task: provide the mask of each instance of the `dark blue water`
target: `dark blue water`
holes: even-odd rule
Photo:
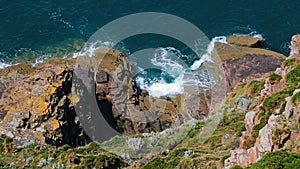
[[[107,23],[122,16],[139,12],[164,12],[179,16],[189,21],[198,27],[210,38],[223,35],[227,36],[236,33],[240,33],[247,34],[254,31],[263,35],[267,43],[265,47],[285,54],[289,53],[288,44],[292,35],[300,32],[300,1],[294,0],[278,1],[280,0],[256,0],[248,1],[244,0],[204,1],[195,0],[189,1],[157,0],[146,1],[130,0],[125,1],[119,0],[112,0],[106,1],[98,0],[79,0],[75,1],[57,0],[44,0],[39,2],[32,0],[25,1],[7,0],[0,0],[0,58],[2,61],[10,61],[13,57],[18,57],[25,53],[36,55],[60,51],[71,50],[75,40],[81,39],[85,41],[97,30]],[[147,44],[145,40],[138,43],[134,40],[128,41],[126,45],[131,48],[140,47]],[[149,42],[151,46],[151,40]]]

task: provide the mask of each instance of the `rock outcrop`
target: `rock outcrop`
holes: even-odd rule
[[[292,38],[291,44],[290,46],[290,50],[291,50],[290,52],[290,56],[288,57],[295,58],[299,58],[300,54],[300,35],[294,35]]]
[[[65,144],[76,145],[83,145],[90,141],[88,137],[84,132],[81,126],[74,107],[80,101],[80,97],[72,92],[72,80],[74,72],[74,67],[88,65],[96,69],[89,70],[91,76],[83,80],[83,84],[87,84],[89,80],[93,79],[89,89],[92,93],[94,92],[98,106],[105,119],[114,130],[124,134],[129,135],[153,131],[157,132],[162,131],[170,127],[177,126],[191,119],[198,119],[202,118],[208,114],[211,108],[211,91],[200,93],[178,95],[172,98],[153,98],[145,91],[139,88],[132,77],[132,70],[131,66],[124,55],[118,51],[100,48],[95,53],[94,60],[87,59],[90,57],[82,57],[80,64],[74,60],[65,61],[63,60],[52,60],[34,67],[23,64],[10,67],[0,70],[0,93],[2,96],[0,102],[1,116],[1,134],[14,138],[15,144],[20,146],[29,144],[27,141],[39,143],[48,143],[59,146]],[[216,43],[215,47],[217,54],[221,57],[227,78],[228,92],[237,84],[241,82],[248,81],[272,70],[280,64],[284,56],[275,52],[262,49],[257,49],[220,43]],[[238,44],[239,38],[235,40],[231,38],[232,43]],[[105,54],[100,60],[96,57]]]
[[[257,47],[262,47],[263,45],[264,40],[262,38],[254,37],[243,35],[233,35],[229,37],[228,36],[227,41],[228,43],[240,46],[252,47],[259,48]]]
[[[232,150],[229,158],[225,160],[224,168],[229,168],[236,165],[247,166],[258,161],[264,154],[282,149],[288,148],[295,152],[299,152],[298,139],[299,132],[297,128],[299,121],[298,107],[295,101],[298,99],[297,94],[300,91],[297,89],[298,81],[296,85],[291,82],[291,79],[286,79],[288,78],[296,76],[298,69],[294,65],[298,65],[297,58],[298,57],[297,53],[300,49],[300,45],[297,45],[300,40],[299,36],[293,36],[291,44],[291,51],[290,55],[284,63],[280,67],[276,69],[275,73],[265,80],[264,89],[262,90],[260,95],[262,104],[258,103],[256,109],[247,113],[245,116],[245,125],[246,129],[240,138],[240,145],[239,149]],[[264,123],[266,117],[268,123]]]
[[[278,123],[276,119],[277,117],[273,115],[269,118],[267,125],[262,128],[259,132],[259,135],[256,142],[255,143],[254,147],[252,147],[246,150],[241,148],[240,149],[236,149],[231,151],[231,157],[226,160],[225,163],[224,167],[225,169],[229,169],[231,167],[236,165],[247,166],[255,162],[262,157],[265,153],[270,152],[272,151],[274,144],[272,140],[272,135],[273,131],[278,125]],[[252,131],[248,131],[246,132],[250,132]]]
[[[228,92],[232,90],[237,84],[250,81],[257,78],[261,77],[265,74],[269,72],[273,71],[278,67],[279,67],[286,57],[279,53],[272,51],[264,49],[247,47],[216,42],[214,46],[216,54],[221,58],[227,80],[227,88]],[[248,36],[247,39],[251,39]]]
[[[24,67],[33,72],[28,75],[28,76],[14,82],[13,82],[4,89],[0,101],[0,105],[1,119],[0,124],[1,128],[0,134],[13,138],[14,144],[20,146],[25,146],[34,143],[47,143],[57,145],[69,144],[74,146],[86,144],[89,139],[85,135],[83,130],[80,125],[72,106],[71,86],[72,72],[63,61],[61,64],[44,64],[35,68]],[[24,69],[23,65],[18,69]],[[10,68],[2,70],[10,71]]]

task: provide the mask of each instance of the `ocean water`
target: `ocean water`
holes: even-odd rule
[[[248,1],[244,0],[204,1],[195,0],[187,1],[155,0],[147,1],[129,0],[125,1],[117,0],[79,0],[75,1],[57,0],[28,1],[0,0],[0,67],[4,67],[14,63],[18,63],[26,60],[30,60],[34,62],[40,62],[52,57],[74,51],[74,43],[83,42],[87,40],[93,33],[106,24],[113,20],[126,15],[142,12],[162,12],[172,14],[185,19],[195,25],[204,32],[209,39],[222,36],[228,36],[234,34],[244,34],[259,35],[266,39],[265,48],[280,52],[287,55],[289,51],[288,47],[290,39],[293,34],[300,33],[300,1],[290,0],[283,1],[275,0],[265,0],[267,1],[256,0]],[[150,91],[154,88],[168,89],[172,88],[173,90],[162,95],[167,95],[171,93],[175,94],[182,91],[182,73],[186,69],[173,62],[167,57],[174,56],[186,58],[186,62],[192,70],[198,67],[196,62],[197,58],[189,57],[189,50],[181,44],[169,38],[151,34],[147,34],[126,39],[121,45],[119,49],[128,54],[148,47],[157,48],[157,51],[150,60],[155,66],[164,61],[168,67],[174,67],[174,63],[177,70],[166,69],[161,72],[150,70],[139,73],[138,79],[142,87]],[[208,85],[202,80],[194,83],[202,83],[203,87]],[[157,60],[159,58],[164,60]]]

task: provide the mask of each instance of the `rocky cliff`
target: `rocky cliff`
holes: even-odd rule
[[[290,55],[278,69],[265,80],[264,87],[261,92],[259,97],[260,101],[252,111],[246,112],[245,121],[246,131],[243,132],[240,138],[240,144],[239,149],[231,150],[231,155],[225,162],[225,168],[229,168],[236,165],[247,166],[260,160],[264,154],[282,149],[288,149],[294,152],[300,153],[298,144],[299,128],[299,106],[298,102],[300,89],[298,89],[299,85],[299,62],[298,64],[300,46],[299,45],[299,36],[292,36]]]
[[[132,77],[132,70],[131,66],[122,53],[112,49],[98,48],[92,60],[87,56],[83,56],[78,60],[50,60],[34,67],[26,64],[21,64],[0,70],[0,133],[3,141],[0,143],[5,147],[0,149],[5,154],[19,154],[29,150],[36,145],[44,145],[55,152],[56,148],[50,146],[58,146],[69,145],[73,147],[62,151],[73,152],[74,156],[58,156],[52,153],[45,155],[44,160],[52,158],[57,162],[73,166],[81,166],[89,162],[82,150],[75,147],[87,145],[91,140],[84,130],[77,115],[87,115],[83,109],[75,110],[77,106],[85,103],[81,91],[89,91],[94,96],[98,107],[106,121],[114,130],[126,135],[134,135],[142,133],[161,132],[169,128],[178,126],[189,120],[194,119],[200,120],[179,145],[172,150],[167,150],[152,160],[153,155],[131,164],[133,168],[170,167],[185,168],[189,167],[218,168],[229,168],[235,165],[247,166],[257,161],[266,153],[289,147],[292,151],[298,152],[298,127],[298,78],[299,36],[294,36],[291,45],[291,53],[289,59],[285,61],[285,56],[276,52],[260,49],[263,40],[247,37],[232,37],[228,38],[228,43],[216,43],[214,53],[220,56],[225,71],[228,96],[222,110],[224,116],[214,133],[204,142],[199,143],[204,121],[201,119],[207,119],[212,102],[211,91],[186,95],[178,95],[172,98],[153,98],[145,91],[139,89]],[[101,163],[102,168],[113,166],[117,163],[119,167],[127,165],[119,158],[106,153],[103,157],[105,164]],[[18,162],[18,166],[25,166],[38,165],[38,160],[28,162],[24,155]],[[91,166],[97,166],[99,159],[93,156]],[[73,159],[68,163],[64,163],[56,158],[64,158]],[[150,111],[153,104],[160,111],[154,114]],[[87,74],[85,78],[74,81],[74,77]],[[86,152],[95,151],[90,149],[88,144]],[[14,157],[8,157],[7,161],[13,161]],[[4,167],[12,163],[3,163]],[[270,73],[277,68],[276,73]],[[182,108],[188,106],[188,111]],[[47,166],[47,161],[41,166]],[[42,154],[44,149],[38,150]],[[88,116],[93,118],[93,113]],[[106,152],[97,148],[100,152]]]

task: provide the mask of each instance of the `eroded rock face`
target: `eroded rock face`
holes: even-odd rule
[[[5,68],[0,70],[0,98],[2,94],[2,93],[6,87],[7,87],[11,84],[20,80],[21,80],[26,77],[30,74],[36,69],[30,65],[26,64],[18,64],[20,65],[16,65]]]
[[[247,150],[241,149],[232,150],[231,153],[231,157],[226,160],[225,161],[224,167],[227,169],[231,168],[231,167],[236,165],[247,166],[258,161],[265,153],[270,152],[271,152],[273,147],[272,136],[272,132],[278,125],[278,123],[276,119],[276,116],[272,115],[269,119],[267,124],[259,131],[259,135],[256,141],[254,146]]]
[[[292,39],[290,47],[291,51],[290,52],[290,56],[288,57],[295,58],[299,58],[300,54],[300,35],[294,35],[292,38]]]
[[[8,68],[0,71],[8,72],[7,77],[3,76],[0,85],[0,94],[2,91],[2,97],[0,101],[1,123],[1,134],[13,137],[16,144],[21,146],[28,144],[28,140],[38,143],[48,143],[56,145],[70,144],[75,146],[87,144],[90,140],[84,132],[80,124],[74,107],[80,102],[80,96],[80,91],[89,91],[96,100],[99,108],[106,121],[114,130],[127,135],[154,131],[156,132],[164,130],[171,127],[177,126],[191,119],[198,119],[207,116],[212,106],[220,101],[213,99],[212,95],[219,95],[218,91],[214,93],[210,90],[202,93],[192,92],[183,94],[170,98],[152,98],[146,91],[139,89],[132,77],[132,69],[130,64],[121,52],[114,50],[99,48],[95,54],[94,61],[82,56],[80,65],[73,60],[69,61],[59,60],[53,60],[34,68],[30,66],[18,66],[14,69]],[[237,84],[243,81],[252,79],[272,70],[281,63],[283,56],[275,52],[264,50],[225,44],[216,43],[215,47],[217,52],[220,56],[226,73],[228,90],[229,91]],[[72,93],[72,79],[74,76],[74,68],[81,65],[81,74],[84,78],[81,81],[81,85],[86,86],[86,89],[78,91],[79,93]],[[97,56],[102,56],[104,52],[105,55],[101,60],[97,60]],[[92,66],[85,70],[83,65]],[[222,86],[217,86],[217,88],[222,88]],[[17,72],[10,75],[11,72]],[[216,99],[220,97],[213,97]]]
[[[88,140],[80,126],[72,105],[72,96],[70,95],[71,89],[71,85],[72,71],[64,64],[52,65],[54,64],[46,64],[38,68],[26,77],[10,85],[4,89],[0,102],[0,109],[1,115],[0,126],[0,131],[1,135],[5,135],[13,138],[15,145],[21,146],[25,146],[32,143],[47,143],[57,145],[69,144],[74,146],[87,144]]]
[[[215,49],[220,58],[221,58],[227,80],[227,88],[228,92],[232,90],[237,84],[250,81],[257,78],[261,77],[265,74],[269,72],[273,71],[278,67],[280,67],[285,58],[285,56],[281,54],[268,50],[255,48],[243,47],[221,43],[215,43]]]
[[[107,52],[105,57],[101,59],[101,63],[97,67],[97,72],[95,72],[96,90],[96,94],[100,109],[103,114],[111,114],[111,117],[106,116],[111,125],[118,131],[126,135],[129,135],[148,132],[159,132],[171,127],[177,126],[188,120],[195,119],[199,119],[208,114],[209,110],[207,95],[203,93],[185,94],[178,95],[172,98],[155,98],[149,95],[146,91],[139,88],[133,78],[131,65],[123,54],[117,51],[112,50]],[[100,108],[105,104],[106,104],[105,108]],[[187,110],[184,110],[187,106]]]
[[[266,125],[259,130],[258,136],[254,142],[254,146],[247,149],[243,149],[243,144],[245,144],[246,138],[252,138],[252,134],[253,127],[259,123],[259,119],[257,115],[259,111],[259,104],[256,110],[247,113],[245,117],[245,121],[246,131],[243,132],[242,137],[240,137],[241,143],[240,148],[231,151],[231,156],[225,162],[224,168],[229,168],[235,165],[248,166],[253,163],[257,162],[265,153],[275,151],[279,149],[286,148],[293,149],[296,153],[298,149],[299,136],[295,132],[291,130],[291,126],[298,124],[297,120],[299,117],[298,113],[297,104],[292,103],[291,99],[295,94],[299,92],[299,89],[294,89],[293,95],[284,98],[284,107],[276,109],[271,111],[272,115],[270,116]],[[265,80],[264,88],[261,92],[261,101],[264,101],[265,97],[269,97],[278,92],[281,91],[287,87],[285,76],[291,70],[283,64],[276,69],[275,73],[280,76],[281,76],[281,80],[276,83],[271,83],[269,78]],[[300,36],[293,36],[291,44],[291,53],[289,59],[292,57],[297,57],[294,52],[299,50],[299,46],[295,45],[300,39],[296,39]]]

